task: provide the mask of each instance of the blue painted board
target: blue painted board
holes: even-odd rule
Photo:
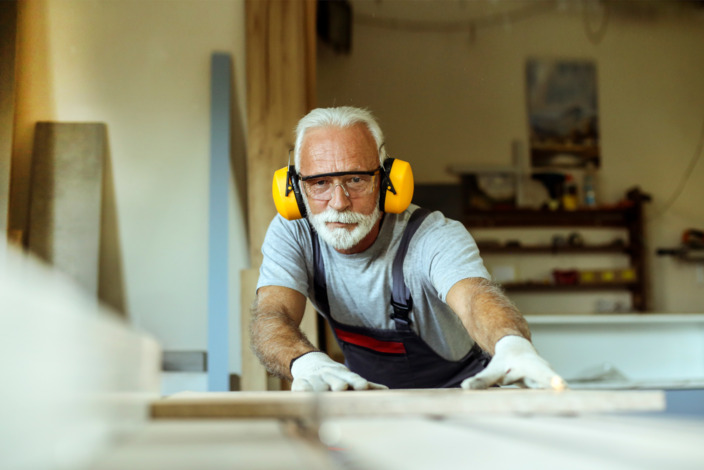
[[[228,287],[228,210],[230,167],[230,105],[231,83],[231,59],[229,54],[215,53],[211,59],[211,131],[209,207],[208,294],[208,391],[229,391],[228,342],[228,318],[229,314]]]

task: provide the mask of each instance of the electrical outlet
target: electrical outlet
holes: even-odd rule
[[[696,282],[699,284],[704,284],[704,265],[700,265],[696,266]]]

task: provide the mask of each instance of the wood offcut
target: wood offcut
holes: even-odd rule
[[[314,416],[322,417],[397,416],[457,416],[471,414],[569,414],[642,411],[662,411],[665,407],[665,397],[662,391],[529,390],[519,389],[466,390],[460,389],[434,389],[430,390],[396,390],[349,392],[281,392],[179,393],[151,404],[151,416],[156,419],[183,418],[203,419],[214,418],[259,418],[304,419]]]

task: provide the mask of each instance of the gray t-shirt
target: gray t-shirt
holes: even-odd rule
[[[459,222],[445,218],[440,212],[433,212],[423,222],[411,241],[404,263],[404,277],[413,299],[413,310],[410,316],[414,330],[436,353],[448,360],[460,360],[474,344],[459,318],[445,302],[446,294],[456,282],[466,278],[479,277],[489,279],[489,274],[484,266],[475,242],[465,227]],[[418,206],[412,205],[402,214],[385,214],[379,235],[371,247],[361,253],[346,255],[338,252],[321,240],[321,251],[325,266],[330,312],[335,321],[348,325],[387,329],[395,329],[391,315],[392,264],[404,230],[411,214]],[[262,247],[263,261],[257,286],[284,286],[302,293],[317,307],[313,287],[314,260],[310,230],[306,220],[288,221],[278,214],[270,224]]]

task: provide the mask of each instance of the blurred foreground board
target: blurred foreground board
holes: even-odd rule
[[[612,391],[578,390],[555,391],[545,390],[499,389],[472,391],[458,389],[434,389],[430,390],[397,390],[350,392],[255,392],[203,393],[184,392],[153,402],[151,406],[151,418],[305,418],[314,415],[320,417],[373,416],[457,416],[471,414],[574,414],[598,412],[660,411],[665,409],[665,394],[660,391]]]
[[[0,249],[0,331],[4,332],[0,345],[0,368],[4,383],[0,390],[0,469],[83,470],[85,465],[104,449],[111,446],[129,430],[143,426],[148,422],[148,405],[159,396],[161,347],[155,339],[130,326],[115,312],[100,304],[94,295],[90,295],[69,276],[12,245]]]

